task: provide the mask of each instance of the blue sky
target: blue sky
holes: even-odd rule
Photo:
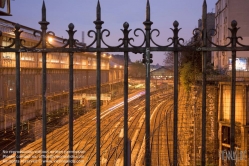
[[[163,45],[167,42],[167,38],[172,37],[172,33],[169,28],[173,28],[172,24],[176,19],[179,23],[179,27],[183,29],[180,31],[179,36],[187,40],[191,37],[193,29],[197,27],[198,18],[200,20],[202,13],[202,6],[203,0],[150,0],[151,10],[151,21],[153,22],[152,29],[159,29],[161,33],[160,37],[154,38],[157,43]],[[81,41],[81,35],[83,30],[85,33],[85,41],[88,45],[93,40],[86,35],[89,30],[95,30],[95,26],[93,22],[96,18],[96,10],[97,0],[45,0],[47,12],[47,21],[49,22],[48,31],[53,31],[58,36],[67,38],[67,31],[69,23],[74,23],[76,31],[75,38]],[[121,30],[124,22],[128,22],[130,26],[129,28],[132,29],[140,28],[144,29],[143,23],[145,19],[146,0],[100,0],[101,8],[101,18],[104,22],[102,29],[110,29],[111,35],[105,40],[111,45],[118,45],[118,40],[122,35]],[[41,29],[38,23],[41,19],[41,14],[42,0],[11,0],[11,12],[13,16],[2,18],[37,29]],[[164,52],[157,53],[153,53],[154,57],[153,58],[154,64],[158,63],[163,66]],[[215,12],[215,4],[218,0],[207,0],[208,12]],[[132,61],[138,60],[142,58],[142,54],[129,54]],[[135,41],[134,45],[139,45],[142,37],[138,38],[134,37]]]

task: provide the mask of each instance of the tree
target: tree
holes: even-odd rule
[[[181,52],[178,57],[178,63],[180,75],[180,81],[187,91],[188,90],[189,90],[191,86],[196,80],[196,76],[201,73],[202,69],[202,59],[201,52],[193,51],[184,51],[186,52]],[[166,57],[164,61],[165,62],[165,66],[166,65],[173,68],[174,64],[174,53],[172,52],[167,52],[165,53]],[[185,46],[189,46],[195,43],[195,47],[197,47],[201,46],[201,42],[198,42],[198,36],[194,36],[190,41],[186,42]]]
[[[180,81],[183,86],[185,90],[189,91],[191,86],[195,80],[195,76],[194,71],[195,73],[193,66],[191,62],[188,62],[184,64],[180,69]]]
[[[164,62],[165,66],[166,66],[172,69],[173,71],[174,67],[174,52],[166,52],[164,55],[166,56],[164,60]],[[179,54],[178,55],[178,67],[180,67],[182,63],[182,57],[181,59],[182,55],[181,53]]]
[[[166,67],[167,66],[173,68],[174,64],[174,53],[172,52],[165,52],[164,56],[165,55],[164,63]]]
[[[128,69],[129,71],[129,75],[130,77],[143,78],[145,77],[145,70],[146,72],[145,67],[145,65],[140,61],[136,61],[130,64]]]
[[[192,84],[193,85],[196,81],[197,75],[199,75],[202,71],[202,56],[201,52],[195,51],[186,51],[188,52],[183,52],[181,58],[181,65],[182,63],[180,70],[180,80],[182,84],[187,91],[189,91]],[[196,42],[197,38],[193,37],[193,39],[187,43],[187,46],[192,44],[195,43],[195,47],[199,47],[201,46],[201,42]]]

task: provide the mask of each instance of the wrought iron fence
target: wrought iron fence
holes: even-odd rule
[[[69,141],[69,145],[68,149],[69,153],[69,165],[73,165],[72,161],[73,147],[73,73],[73,60],[75,52],[96,52],[97,62],[96,93],[97,97],[96,108],[96,165],[100,166],[100,159],[101,155],[100,148],[100,137],[101,131],[100,124],[101,102],[100,98],[101,86],[101,52],[124,52],[124,142],[123,146],[124,150],[124,156],[123,164],[128,165],[128,103],[128,56],[129,52],[145,54],[143,61],[145,62],[146,68],[146,109],[145,124],[146,122],[145,137],[146,142],[145,151],[145,164],[149,166],[151,162],[150,134],[150,64],[152,59],[151,52],[160,51],[169,51],[174,52],[174,113],[173,120],[174,124],[173,137],[173,166],[178,165],[178,101],[178,60],[179,52],[188,51],[202,51],[202,128],[201,165],[205,165],[206,145],[206,84],[207,52],[216,51],[232,51],[231,102],[231,112],[230,116],[231,120],[230,141],[230,145],[231,151],[234,151],[235,145],[235,95],[236,73],[235,63],[237,51],[249,51],[249,46],[241,44],[238,40],[242,38],[237,36],[238,29],[236,21],[232,21],[230,30],[231,36],[227,38],[231,41],[223,46],[213,43],[207,36],[207,7],[206,0],[204,0],[203,5],[202,22],[203,20],[202,30],[194,29],[193,34],[201,33],[201,38],[202,46],[198,47],[194,44],[186,46],[183,44],[184,40],[178,36],[180,30],[179,23],[175,21],[172,28],[173,36],[169,38],[171,44],[163,45],[157,44],[152,37],[152,33],[156,32],[160,33],[158,29],[151,29],[153,23],[150,19],[150,5],[148,0],[146,7],[146,19],[143,23],[145,27],[145,30],[138,28],[133,31],[136,37],[138,31],[142,32],[143,41],[140,45],[136,46],[131,43],[134,39],[129,37],[131,31],[127,22],[123,23],[123,37],[118,40],[122,42],[116,46],[111,46],[106,43],[103,37],[104,33],[107,33],[107,38],[110,34],[110,30],[102,29],[101,11],[100,2],[97,3],[97,14],[94,22],[96,30],[90,30],[87,35],[93,39],[92,43],[86,46],[82,46],[74,38],[75,31],[72,22],[68,27],[68,39],[64,39],[64,45],[60,47],[53,46],[47,39],[48,36],[56,36],[53,32],[46,30],[49,23],[46,18],[46,10],[44,1],[42,8],[42,19],[39,23],[41,26],[41,31],[34,31],[34,37],[39,36],[40,40],[34,47],[25,47],[24,40],[20,38],[21,33],[19,24],[16,23],[14,33],[16,38],[10,38],[11,42],[10,46],[0,46],[0,52],[15,52],[16,60],[16,129],[15,133],[16,137],[16,165],[20,165],[20,137],[20,102],[21,98],[20,91],[20,52],[37,52],[42,53],[42,153],[42,159],[43,165],[46,165],[46,153],[47,147],[46,142],[46,126],[47,122],[46,115],[47,114],[46,105],[47,101],[46,96],[46,85],[47,77],[46,54],[50,52],[63,52],[69,54]],[[207,47],[208,42],[216,47]],[[235,164],[233,160],[233,165]]]

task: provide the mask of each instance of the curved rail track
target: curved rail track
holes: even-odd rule
[[[164,144],[167,142],[167,126],[171,124],[172,126],[172,121],[168,120],[172,118],[170,114],[172,113],[171,108],[172,92],[165,94],[155,93],[151,95],[151,112],[153,116],[151,118],[151,133],[152,165],[158,165],[165,164],[166,162],[164,157],[168,158],[169,166],[171,157],[170,152],[171,145]],[[123,165],[123,108],[120,107],[108,113],[107,109],[103,109],[102,113],[101,124],[101,165]],[[74,152],[79,152],[74,154],[75,165],[95,165],[96,155],[96,125],[95,112],[89,112],[74,121]],[[129,102],[128,123],[129,130],[128,131],[128,136],[131,141],[131,155],[132,165],[136,165],[136,160],[143,160],[144,156],[140,155],[143,151],[143,145],[145,133],[144,124],[145,126],[145,97],[142,96],[135,99],[131,102]],[[47,135],[47,150],[49,153],[47,157],[49,161],[46,165],[67,165],[68,155],[67,151],[68,149],[68,125],[66,125],[53,131]],[[37,159],[38,165],[41,164],[41,153],[35,153],[41,150],[42,139],[40,139],[32,143],[22,149],[24,151],[30,151],[31,153],[22,155],[25,156],[25,160],[21,160],[21,165],[34,165],[34,163],[26,162],[25,161]],[[14,159],[14,155],[12,155],[9,160]],[[162,133],[166,133],[166,135],[162,135]],[[8,161],[4,164],[8,165]],[[64,162],[62,163],[62,158]]]

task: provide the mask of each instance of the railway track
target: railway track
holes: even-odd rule
[[[34,142],[36,140],[35,135],[37,134],[41,136],[42,132],[42,130],[41,126],[39,127],[35,127],[38,126],[40,121],[41,123],[42,117],[38,117],[33,119],[32,119],[22,123],[20,127],[21,129],[21,134],[20,132],[21,140],[21,148],[24,147],[30,143]],[[6,151],[14,151],[15,147],[15,125],[11,125],[13,126],[4,130],[0,131],[0,136],[1,140],[0,147],[0,159],[2,159],[3,153],[1,153],[5,150]],[[65,117],[67,117],[67,108],[63,108],[61,109],[48,114],[47,117],[48,122],[47,123],[47,133],[53,132],[56,129],[62,127],[61,120]],[[87,111],[82,108],[83,107],[74,107],[75,113],[75,117],[76,117],[80,115],[84,115]],[[50,118],[53,117],[55,118]]]
[[[101,128],[101,165],[123,165],[123,139],[122,135],[123,123],[123,108],[117,108],[109,113],[102,109]],[[89,112],[74,121],[74,152],[80,152],[74,154],[75,165],[95,165],[96,159],[96,137],[95,114]],[[129,103],[128,121],[128,136],[131,142],[132,165],[136,165],[134,162],[142,156],[138,156],[142,150],[143,139],[145,134],[144,125],[145,121],[144,109],[145,101],[144,96],[141,96]],[[67,125],[55,130],[47,135],[47,151],[54,153],[49,153],[47,157],[50,162],[46,165],[67,165],[68,156],[67,152],[68,148],[68,125]],[[42,140],[40,139],[21,149],[24,151],[30,151],[28,159],[28,154],[24,154],[20,157],[25,159],[26,161],[31,160],[39,161],[36,163],[27,163],[23,160],[21,160],[21,165],[41,165],[41,153],[37,153],[37,151],[41,151]],[[156,126],[154,127],[155,133],[159,133],[163,130],[159,127],[164,125],[162,119],[167,115],[160,113],[164,111],[157,111],[156,116],[160,116],[160,122],[155,121]],[[158,103],[151,104],[151,110],[153,110],[158,106],[156,105],[170,96],[159,96],[156,93],[152,95],[152,99],[158,97],[155,99]],[[159,143],[161,138],[159,138],[160,134],[157,134],[157,141],[158,143],[157,148],[160,147]],[[161,164],[160,157],[159,156],[156,163]],[[13,154],[8,160],[13,160],[15,156]],[[65,159],[65,162],[61,163],[61,159]],[[8,165],[8,161],[3,164]],[[153,136],[152,140],[156,140]]]
[[[169,132],[169,128],[173,127],[171,125],[170,127],[167,125],[171,119],[171,117],[167,116],[172,113],[173,104],[172,102],[173,94],[170,94],[161,98],[165,98],[164,99],[158,106],[154,111],[154,117],[152,113],[151,122],[152,120],[153,124],[151,129],[151,164],[154,165],[160,166],[161,165],[166,165],[164,166],[170,165],[171,155],[170,156],[170,151],[172,151],[168,138],[170,134],[173,135]]]

